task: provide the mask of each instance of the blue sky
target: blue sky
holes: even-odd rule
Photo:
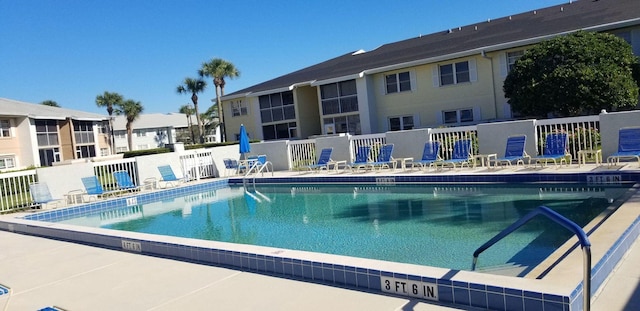
[[[135,0],[88,1],[84,0],[0,0],[0,97],[35,103],[51,99],[66,108],[106,114],[105,109],[96,107],[94,98],[105,91],[121,93],[125,98],[142,102],[146,113],[177,112],[180,106],[190,102],[190,96],[176,94],[176,87],[187,77],[195,77],[202,63],[213,58],[222,58],[234,63],[241,73],[239,78],[227,81],[225,90],[227,94],[355,50],[371,50],[383,44],[457,27],[568,2],[559,0],[429,1],[422,0],[392,1],[340,0],[303,1]],[[210,81],[208,87],[200,97],[201,112],[209,106],[216,93]]]

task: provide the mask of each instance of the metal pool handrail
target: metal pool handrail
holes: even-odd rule
[[[574,233],[578,237],[583,253],[583,300],[584,310],[590,311],[591,273],[591,252],[590,250],[591,244],[586,234],[582,228],[570,220],[545,206],[540,206],[523,217],[505,229],[474,251],[473,256],[473,261],[471,271],[475,270],[478,258],[481,253],[529,221],[534,217],[540,214],[546,216],[555,222],[563,226]]]

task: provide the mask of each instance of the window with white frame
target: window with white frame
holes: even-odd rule
[[[267,140],[285,139],[292,138],[297,138],[297,122],[287,122],[285,123],[281,123],[269,125],[265,125],[262,127],[264,139]]]
[[[412,116],[401,116],[397,117],[390,117],[389,120],[389,131],[409,130],[413,129],[415,126],[414,121],[414,117]]]
[[[7,169],[14,168],[15,166],[15,156],[11,155],[0,155],[0,169]]]
[[[358,112],[358,103],[356,81],[354,80],[349,80],[336,83],[320,85],[321,97],[322,114],[327,115],[354,112]]]
[[[520,58],[521,58],[525,51],[523,50],[519,50],[517,51],[508,52],[506,53],[507,63],[507,68],[508,72],[512,71],[515,65],[516,61]]]
[[[36,120],[35,122],[37,142],[38,142],[38,146],[42,147],[47,146],[59,146],[58,134],[58,130],[57,121],[53,120]]]
[[[100,148],[100,155],[104,157],[104,156],[108,156],[110,153],[110,152],[109,148]]]
[[[323,122],[325,130],[329,128],[333,129],[333,134],[342,133],[349,133],[353,135],[358,135],[362,134],[361,130],[361,126],[360,119],[358,114],[353,114],[355,115],[339,116],[327,118],[323,118]]]
[[[149,149],[149,145],[147,144],[140,144],[138,145],[137,146],[137,150],[144,150]]]
[[[126,146],[122,147],[117,147],[116,150],[117,153],[121,153],[126,152],[128,151],[128,147]]]
[[[0,120],[0,137],[11,137],[11,125],[9,120]]]
[[[125,131],[114,131],[114,137],[120,139],[125,139],[127,136],[127,132]]]
[[[75,139],[77,144],[88,144],[96,142],[94,138],[93,123],[92,122],[84,121],[74,121],[74,133]]]
[[[262,123],[276,122],[286,120],[295,120],[295,111],[293,93],[292,91],[285,91],[287,92],[276,93],[268,95],[259,96],[259,103]]]
[[[412,87],[411,86],[411,77],[410,72],[406,71],[408,72],[403,72],[391,74],[385,76],[385,80],[386,92],[387,94],[403,92],[407,91],[411,91]]]
[[[60,149],[57,147],[53,148],[45,148],[39,149],[39,154],[40,162],[41,166],[52,166],[52,163],[61,161]]]
[[[235,117],[239,116],[246,115],[248,114],[248,110],[245,103],[241,100],[234,100],[236,101],[231,101],[232,112],[232,116]]]
[[[440,74],[440,85],[450,85],[462,83],[466,82],[470,82],[469,62],[465,61],[451,64],[441,65],[439,66]]]
[[[146,131],[144,130],[135,130],[133,131],[137,138],[138,137],[145,137],[146,135]]]
[[[96,155],[95,151],[95,147],[92,145],[86,145],[82,146],[76,146],[76,157],[79,158],[88,158],[95,157]]]
[[[459,123],[474,122],[474,112],[472,108],[468,108],[466,109],[450,110],[446,111],[442,111],[442,119],[444,124],[454,124]]]

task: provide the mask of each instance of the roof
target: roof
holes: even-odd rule
[[[535,43],[550,37],[579,30],[603,31],[640,23],[640,6],[637,0],[581,0],[542,9],[445,30],[431,34],[383,45],[376,49],[368,52],[359,51],[348,53],[326,61],[232,93],[225,95],[225,100],[250,95],[256,96],[263,92],[290,90],[299,85],[309,84],[313,85],[329,83],[333,79],[340,81],[375,73],[435,62]]]
[[[168,127],[173,128],[184,128],[188,127],[188,123],[186,115],[181,113],[154,113],[152,114],[141,114],[133,123],[133,128],[136,129],[164,128]],[[114,130],[126,130],[126,118],[123,114],[118,116],[114,116],[114,125],[113,123]],[[195,117],[192,116],[193,124],[196,124]]]
[[[109,118],[104,115],[69,109],[38,104],[23,102],[4,98],[0,98],[0,115],[15,116],[22,116],[37,119],[55,119],[62,120],[68,118],[76,120],[97,121],[107,120]]]

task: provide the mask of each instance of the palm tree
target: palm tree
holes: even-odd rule
[[[212,78],[216,89],[217,103],[219,123],[221,130],[221,140],[226,142],[226,132],[224,129],[223,110],[221,101],[221,97],[224,95],[225,79],[227,77],[232,79],[240,76],[240,73],[236,67],[231,63],[225,60],[219,58],[215,58],[205,63],[204,62],[198,74],[202,77],[207,77]]]
[[[191,121],[191,116],[195,113],[193,108],[188,104],[187,104],[180,107],[179,112],[185,114],[187,118],[188,123],[188,127],[190,131],[191,135],[191,139],[192,143],[195,143],[195,139]]]
[[[44,101],[43,101],[39,104],[53,107],[60,107],[60,105],[56,102],[52,100],[46,100]]]
[[[191,99],[194,105],[194,109],[198,125],[199,133],[199,142],[202,143],[203,141],[203,129],[202,124],[200,118],[198,106],[198,98],[197,93],[203,92],[206,87],[206,82],[201,79],[195,79],[186,77],[182,85],[177,86],[177,92],[180,94],[185,94],[192,93]]]
[[[129,151],[133,151],[132,133],[133,129],[131,124],[137,119],[144,109],[140,102],[129,99],[117,105],[114,110],[117,115],[124,115],[126,118],[126,127],[128,139],[128,145]]]
[[[113,117],[114,107],[121,104],[123,101],[123,96],[117,93],[113,93],[105,91],[102,95],[96,96],[95,102],[98,107],[106,107],[109,117],[109,124],[111,152],[113,154],[115,154],[115,143],[113,133]]]

